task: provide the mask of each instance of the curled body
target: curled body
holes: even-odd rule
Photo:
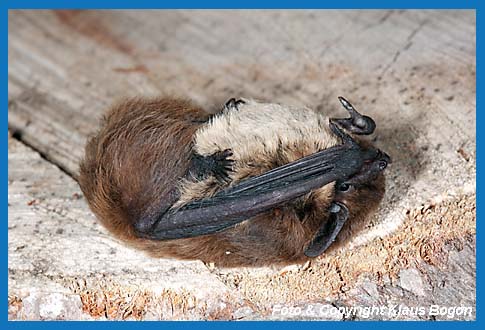
[[[384,177],[382,171],[390,160],[384,153],[376,152],[353,167],[346,168],[348,161],[341,157],[352,153],[343,148],[346,139],[360,150],[358,155],[377,150],[368,142],[350,137],[337,128],[337,124],[351,132],[354,126],[346,127],[349,121],[336,122],[306,107],[291,107],[251,100],[230,100],[218,114],[211,115],[188,101],[176,99],[129,99],[112,107],[103,118],[100,129],[87,143],[85,159],[81,162],[79,183],[90,207],[102,224],[119,239],[156,257],[171,257],[183,259],[197,259],[223,266],[253,266],[301,262],[322,253],[341,230],[348,231],[376,209],[384,194]],[[339,159],[334,168],[344,168],[340,174],[324,178],[316,167],[321,163],[311,159],[320,153],[324,163],[336,153]],[[307,178],[300,179],[302,171],[291,169],[302,164],[302,160],[315,163],[310,170],[306,164],[303,171],[310,171]],[[375,164],[382,164],[378,171],[368,169]],[[314,245],[320,234],[325,242]],[[202,215],[193,212],[204,209],[208,211]]]

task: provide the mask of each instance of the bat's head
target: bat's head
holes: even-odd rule
[[[371,155],[364,160],[363,164],[358,171],[346,178],[341,178],[335,182],[334,190],[329,209],[331,219],[343,219],[344,224],[339,228],[334,229],[334,238],[338,233],[337,240],[337,246],[341,243],[346,241],[366,226],[369,215],[375,212],[383,198],[385,191],[385,179],[384,174],[385,170],[391,162],[391,158],[385,153],[373,146],[370,142],[345,135],[343,139],[362,151],[361,155]],[[328,246],[323,249],[318,250],[318,254],[322,253]],[[332,211],[333,206],[336,211]],[[332,212],[339,212],[334,214]]]
[[[367,150],[376,151],[376,158],[363,166],[359,172],[346,179],[336,180],[334,190],[333,202],[337,202],[346,205],[349,210],[351,218],[364,218],[370,213],[376,210],[384,195],[385,191],[385,177],[384,172],[388,165],[391,161],[389,156],[365,141],[358,141],[359,145]]]

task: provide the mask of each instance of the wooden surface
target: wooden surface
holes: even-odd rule
[[[11,11],[9,17],[9,129],[13,137],[9,142],[9,291],[12,318],[76,318],[100,316],[87,307],[87,292],[102,290],[95,274],[101,273],[122,292],[135,277],[146,290],[162,280],[156,273],[146,275],[139,263],[164,272],[173,268],[171,280],[164,279],[158,290],[173,290],[169,282],[181,283],[178,289],[200,298],[191,313],[183,309],[171,314],[151,306],[126,315],[116,310],[103,316],[118,318],[289,318],[272,314],[275,305],[304,306],[315,303],[332,306],[395,301],[410,305],[420,303],[475,305],[475,137],[475,11],[247,11],[178,10],[174,11]],[[341,112],[336,96],[342,95],[377,121],[376,144],[393,157],[393,164],[387,175],[387,194],[380,211],[358,236],[345,239],[339,247],[309,266],[290,269],[215,269],[199,263],[152,260],[115,242],[93,219],[74,180],[86,138],[95,131],[102,112],[113,102],[126,96],[163,94],[190,97],[213,113],[230,97],[251,97],[274,102],[311,106],[330,115]],[[66,312],[53,315],[47,306],[40,312],[52,293],[67,295]],[[216,300],[205,300],[197,284],[201,279],[216,288]],[[88,281],[83,290],[65,284],[75,277]],[[410,275],[419,277],[412,286],[405,281]],[[78,300],[80,296],[83,313],[75,312]],[[60,247],[69,248],[62,256],[54,252]],[[103,253],[116,250],[118,260]],[[365,287],[371,292],[367,301],[363,300]],[[431,253],[421,253],[429,244]],[[338,319],[353,318],[339,313]],[[72,261],[82,255],[83,263]],[[458,268],[460,258],[467,266]],[[121,270],[132,268],[130,276]],[[429,316],[407,318],[429,319]]]

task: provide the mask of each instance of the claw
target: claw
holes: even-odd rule
[[[226,183],[230,182],[230,177],[227,173],[232,172],[232,167],[234,163],[233,159],[227,158],[233,156],[233,153],[231,149],[225,149],[214,154],[214,165],[213,174],[217,180],[221,183]]]
[[[219,154],[219,159],[224,159],[228,157],[233,156],[233,153],[231,149],[226,149]]]
[[[227,109],[234,109],[239,110],[239,105],[243,104],[247,103],[246,102],[240,99],[231,98],[226,102],[224,107]]]

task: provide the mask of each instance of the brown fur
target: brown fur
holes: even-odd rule
[[[157,241],[138,238],[135,234],[134,223],[143,215],[171,206],[170,193],[178,189],[191,189],[191,182],[184,178],[188,168],[193,147],[194,135],[208,115],[201,109],[185,101],[172,99],[162,99],[146,100],[136,99],[123,102],[113,107],[103,119],[100,130],[87,144],[85,158],[81,164],[79,182],[82,190],[91,208],[103,225],[118,238],[157,257],[174,257],[184,259],[200,259],[206,262],[213,262],[221,266],[280,264],[299,262],[307,259],[303,253],[318,229],[328,216],[327,209],[334,197],[344,201],[351,212],[351,222],[357,221],[361,223],[367,214],[375,209],[383,196],[384,188],[384,179],[382,175],[367,186],[344,196],[335,195],[333,183],[323,187],[284,206],[254,217],[220,233],[192,238],[164,241]],[[316,151],[314,146],[305,145],[305,140],[283,146],[273,155],[266,155],[256,164],[242,166],[236,162],[234,180],[238,181],[248,176],[253,176],[289,162]],[[211,177],[205,185],[194,185],[194,189],[202,189],[192,194],[206,197],[221,188]],[[350,231],[351,223],[345,226]]]

